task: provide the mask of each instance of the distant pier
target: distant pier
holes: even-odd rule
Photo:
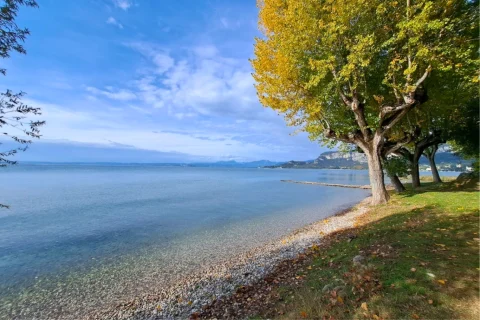
[[[371,189],[371,186],[367,185],[351,185],[339,184],[325,183],[317,182],[305,181],[285,180],[279,180],[282,182],[294,183],[303,184],[317,185],[326,186],[337,187],[348,188],[367,189]]]

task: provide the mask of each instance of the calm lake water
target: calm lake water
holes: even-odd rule
[[[89,299],[123,299],[132,294],[141,294],[155,288],[177,271],[187,272],[202,264],[229,257],[240,250],[246,250],[278,238],[306,224],[319,220],[359,201],[368,195],[369,191],[286,183],[279,180],[286,179],[362,185],[369,183],[367,171],[347,170],[242,169],[169,167],[139,165],[131,166],[73,165],[22,165],[1,169],[0,176],[3,181],[0,202],[12,206],[7,210],[0,210],[0,304],[8,302],[10,310],[24,308],[26,303],[33,308],[48,308],[49,302],[61,292],[62,297],[70,297],[69,303],[78,299],[78,292],[84,290]],[[121,283],[127,277],[135,277],[135,283]]]

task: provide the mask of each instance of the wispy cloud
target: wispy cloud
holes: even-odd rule
[[[94,95],[99,96],[103,96],[113,100],[127,101],[132,100],[136,98],[136,95],[132,92],[128,90],[124,89],[121,89],[117,90],[111,87],[107,87],[106,90],[102,90],[94,87],[86,87],[86,91]]]
[[[123,29],[123,25],[116,20],[115,18],[111,17],[109,17],[106,21],[107,24],[110,24],[115,26],[121,29]]]
[[[220,20],[221,23],[224,28],[228,28],[229,26],[229,22],[227,18],[223,17]]]
[[[119,8],[125,11],[126,11],[132,6],[132,2],[128,0],[113,0],[114,5]]]
[[[151,44],[143,42],[134,42],[126,44],[126,45],[136,50],[141,53],[146,57],[151,60],[156,67],[155,73],[162,74],[171,69],[174,65],[174,59],[169,55],[167,51],[156,45]]]

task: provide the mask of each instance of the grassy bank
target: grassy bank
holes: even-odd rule
[[[408,190],[402,194],[393,194],[388,205],[367,208],[362,204],[351,212],[369,211],[356,218],[355,227],[324,236],[321,243],[310,248],[303,254],[294,259],[284,261],[267,277],[252,285],[239,287],[235,294],[206,308],[200,318],[217,318],[234,319],[248,317],[252,319],[401,319],[478,319],[480,307],[479,290],[479,200],[478,182],[469,186],[452,181],[442,184],[424,183],[423,187],[414,191]]]
[[[276,302],[252,318],[272,317],[286,319],[471,319],[479,319],[479,200],[478,185],[462,186],[455,182],[449,182],[440,185],[426,184],[421,189],[393,195],[388,205],[373,208],[358,220],[356,229],[339,232],[328,237],[323,248],[312,248],[306,263],[297,268],[295,277],[301,281],[288,284],[280,284],[272,288],[270,295]],[[360,263],[352,263],[355,256]]]

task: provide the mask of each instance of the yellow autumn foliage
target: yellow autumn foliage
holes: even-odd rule
[[[471,39],[477,29],[476,24],[478,14],[469,1],[453,0],[439,0],[435,1],[419,0],[401,1],[377,0],[259,0],[259,27],[264,35],[255,41],[255,56],[252,62],[258,95],[261,104],[284,114],[289,125],[300,126],[311,134],[312,139],[322,138],[322,132],[325,127],[334,127],[337,132],[348,134],[359,130],[353,114],[342,102],[340,92],[351,98],[356,93],[364,103],[368,126],[374,130],[380,126],[379,109],[382,103],[395,103],[399,97],[407,96],[416,90],[418,80],[427,72],[444,72],[446,77],[454,73],[468,80],[477,79],[478,60],[476,56],[477,43]]]

